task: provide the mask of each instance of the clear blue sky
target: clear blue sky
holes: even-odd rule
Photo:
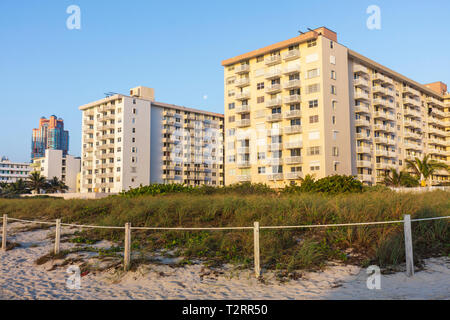
[[[221,60],[283,40],[296,36],[298,30],[326,26],[337,32],[340,43],[421,83],[426,83],[440,80],[450,84],[449,1],[388,1],[366,0],[326,1],[246,0],[170,1],[42,0],[38,1],[0,0],[0,7],[0,155],[6,155],[15,161],[30,161],[31,128],[37,127],[39,118],[54,114],[63,118],[70,133],[70,153],[79,156],[81,145],[81,113],[78,106],[104,97],[105,92],[127,93],[129,88],[140,85],[153,87],[158,101],[205,109],[223,113],[223,72]],[[366,29],[366,8],[373,3],[381,8],[382,30],[371,30]],[[66,29],[67,7],[74,4],[81,8],[81,30]]]

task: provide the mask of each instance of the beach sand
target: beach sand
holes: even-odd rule
[[[355,266],[332,263],[322,272],[309,272],[299,271],[301,278],[284,282],[278,281],[273,272],[264,271],[264,283],[255,279],[252,270],[236,270],[231,264],[219,269],[210,269],[198,264],[176,267],[169,265],[167,259],[155,264],[143,265],[133,272],[123,273],[117,268],[88,274],[81,277],[81,287],[77,289],[70,289],[65,285],[69,275],[65,272],[69,265],[57,267],[63,260],[36,265],[35,260],[53,250],[53,242],[51,236],[55,228],[23,231],[24,224],[19,223],[10,223],[8,229],[8,241],[19,243],[21,246],[0,254],[0,300],[17,299],[21,300],[86,299],[214,299],[269,299],[294,299],[298,300],[305,299],[450,299],[450,257],[444,257],[424,260],[425,265],[424,270],[418,272],[410,279],[402,272],[381,276],[381,289],[368,290],[366,269]],[[73,258],[82,258],[98,264],[106,263],[96,259],[96,253],[86,252],[80,254],[72,254]],[[62,249],[74,248],[75,244],[62,242]],[[106,248],[112,244],[102,241],[94,246]],[[74,229],[63,228],[62,235],[73,233]]]

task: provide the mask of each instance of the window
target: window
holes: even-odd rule
[[[230,116],[228,119],[229,122],[231,123],[235,122],[235,116]]]
[[[309,103],[309,108],[317,108],[318,106],[318,99],[314,100],[310,100]]]
[[[337,94],[337,91],[335,86],[333,85],[331,85],[331,94]]]
[[[312,69],[307,71],[306,79],[309,79],[317,77],[320,75],[319,69],[315,68],[317,69]]]
[[[265,174],[266,172],[266,168],[264,167],[258,167],[258,174]]]
[[[264,61],[264,55],[259,55],[261,56],[257,56],[256,61],[258,63]]]
[[[264,88],[264,82],[260,82],[262,83],[257,83],[257,90],[265,89]]]
[[[332,110],[335,111],[336,111],[337,107],[337,102],[338,101],[334,100],[332,102]]]
[[[264,103],[265,99],[265,97],[263,96],[259,97],[257,97],[257,103]]]
[[[307,92],[308,94],[315,93],[320,91],[320,85],[318,84],[312,84],[307,87]]]
[[[330,63],[334,65],[336,64],[336,57],[332,55],[330,55]]]
[[[318,123],[319,121],[319,116],[317,115],[313,115],[315,116],[310,116],[309,119],[309,123]]]
[[[136,129],[134,128],[132,128],[132,133],[136,133]]]
[[[310,48],[308,47],[313,47],[317,45],[317,43],[316,39],[310,39],[312,40],[308,40],[307,43],[307,47]]]
[[[257,156],[258,158],[258,160],[265,160],[265,152],[258,152]]]
[[[229,109],[230,110],[235,109],[235,103],[229,103],[228,107]]]
[[[336,80],[336,72],[333,70],[331,70],[331,79]]]
[[[339,156],[339,151],[338,147],[333,147],[332,150],[332,155],[336,157]]]
[[[320,155],[320,146],[313,146],[315,147],[310,147],[308,151],[309,156]]]
[[[334,116],[332,116],[332,124],[336,124],[336,117]]]
[[[333,49],[334,47],[334,42],[332,41],[330,41],[330,48]]]

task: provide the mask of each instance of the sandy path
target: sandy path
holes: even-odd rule
[[[450,299],[450,259],[446,257],[427,260],[425,270],[417,273],[413,278],[408,278],[402,273],[381,276],[381,290],[368,290],[366,283],[367,278],[366,270],[355,266],[345,266],[339,265],[331,266],[323,272],[304,273],[301,279],[284,283],[277,282],[271,273],[265,273],[266,285],[253,280],[251,271],[234,272],[231,278],[232,269],[225,268],[223,274],[200,277],[202,266],[196,265],[179,268],[173,268],[167,265],[153,265],[142,268],[141,272],[128,273],[117,283],[111,283],[111,273],[89,274],[81,279],[81,289],[71,290],[66,287],[67,274],[64,267],[47,272],[48,266],[36,266],[33,261],[49,252],[53,246],[52,242],[47,238],[52,229],[13,233],[20,224],[16,223],[9,226],[12,235],[8,240],[20,243],[22,247],[0,254],[0,299]],[[62,249],[73,246],[72,244],[62,243]]]

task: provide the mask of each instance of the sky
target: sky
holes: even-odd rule
[[[106,92],[127,93],[130,88],[141,85],[154,88],[157,101],[223,113],[223,73],[222,60],[284,40],[297,36],[299,31],[325,26],[337,32],[339,43],[421,83],[440,81],[450,84],[450,18],[450,0],[412,1],[347,0],[343,1],[233,0],[224,1],[182,0],[163,1],[143,0],[52,0],[0,0],[0,156],[5,155],[13,161],[30,162],[32,128],[38,127],[39,117],[54,115],[64,119],[66,128],[70,133],[70,154],[81,156],[81,113],[79,106],[103,98]],[[378,5],[381,11],[381,30],[368,30],[366,23],[370,15],[366,11],[370,5]],[[81,14],[80,29],[68,29],[66,23],[70,15],[66,11],[70,5],[78,5]]]

